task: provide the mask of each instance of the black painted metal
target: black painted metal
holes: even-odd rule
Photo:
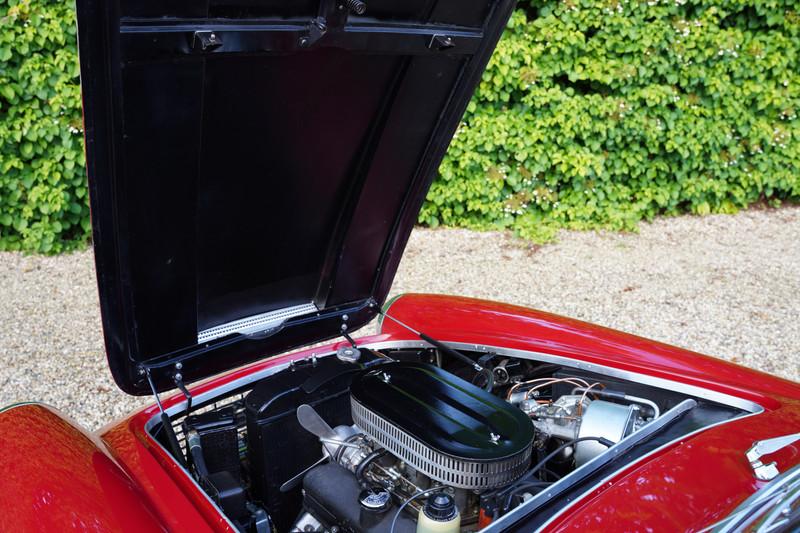
[[[122,43],[126,61],[170,58],[175,59],[198,54],[268,53],[291,52],[322,47],[331,47],[356,52],[420,55],[438,54],[445,50],[452,55],[471,55],[477,51],[483,39],[483,29],[441,25],[433,27],[416,24],[352,24],[335,31],[328,31],[330,27],[325,18],[324,33],[317,21],[299,20],[294,22],[280,21],[224,21],[196,23],[183,21],[166,22],[158,21],[154,24],[131,22],[121,27]],[[197,46],[196,33],[217,37],[220,42],[214,46]]]
[[[351,388],[352,398],[362,406],[398,427],[432,449],[451,457],[476,461],[489,462],[515,456],[529,448],[534,436],[534,430],[529,418],[520,410],[494,395],[435,366],[421,363],[395,362],[364,371],[362,375],[354,379]]]
[[[172,388],[176,362],[182,362],[184,381],[194,380],[294,347],[334,337],[340,332],[342,314],[349,314],[350,332],[375,317],[370,298],[382,304],[429,184],[512,9],[513,0],[370,0],[362,17],[335,0],[230,0],[142,2],[131,0],[77,0],[87,156],[96,259],[107,352],[112,373],[120,388],[132,394],[150,393],[140,369],[149,367],[158,390]],[[249,337],[237,334],[198,345],[197,332],[245,317],[313,302],[321,312],[291,320],[276,330]]]

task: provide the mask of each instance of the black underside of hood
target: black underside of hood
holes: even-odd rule
[[[366,12],[359,16],[343,3],[329,0],[167,0],[78,0],[79,44],[95,255],[108,360],[117,385],[131,394],[148,394],[148,372],[159,390],[173,388],[176,367],[188,382],[293,348],[338,336],[344,323],[350,332],[370,321],[385,298],[425,194],[514,5],[510,0],[366,0]]]

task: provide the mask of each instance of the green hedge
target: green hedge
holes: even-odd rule
[[[24,250],[51,253],[62,251],[86,242],[89,232],[89,215],[82,143],[82,128],[74,14],[71,2],[0,0],[0,249]]]
[[[560,227],[634,229],[637,222],[660,214],[730,212],[765,199],[771,203],[800,199],[800,5],[797,0],[543,0],[521,3],[495,54],[428,197],[419,221],[434,227],[440,224],[480,228],[512,227],[527,238],[546,240]]]
[[[800,199],[800,13],[796,0],[526,0],[516,12],[451,147],[420,216],[422,224],[513,229],[529,239],[545,240],[559,227],[633,229],[638,221],[660,214],[730,212],[765,199],[771,203]],[[71,2],[0,0],[0,248],[55,253],[84,244],[90,235],[84,169],[74,17]]]

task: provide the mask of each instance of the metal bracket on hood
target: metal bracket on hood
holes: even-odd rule
[[[348,14],[351,12],[358,14],[363,14],[366,10],[366,4],[359,0],[320,0],[320,4],[317,17],[311,20],[307,26],[305,34],[300,37],[298,43],[301,48],[308,48],[324,37],[329,31],[343,28],[347,21]]]
[[[306,48],[312,45],[322,38],[327,33],[328,29],[326,21],[323,17],[317,17],[309,23],[306,34],[300,37],[298,43],[301,48]]]
[[[223,41],[220,35],[212,30],[210,31],[194,31],[191,41],[192,49],[205,52],[221,47],[223,45]]]
[[[429,40],[428,48],[432,50],[444,51],[455,47],[456,45],[454,40],[452,37],[445,35],[437,34],[432,36],[430,42]]]

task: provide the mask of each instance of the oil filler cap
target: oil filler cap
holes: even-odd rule
[[[374,487],[363,490],[359,495],[359,503],[363,509],[373,512],[382,512],[388,509],[391,503],[391,496],[389,492],[379,487]]]
[[[432,520],[439,522],[446,522],[452,520],[457,516],[458,512],[455,502],[452,496],[443,492],[433,494],[429,497],[423,510],[426,516]]]

